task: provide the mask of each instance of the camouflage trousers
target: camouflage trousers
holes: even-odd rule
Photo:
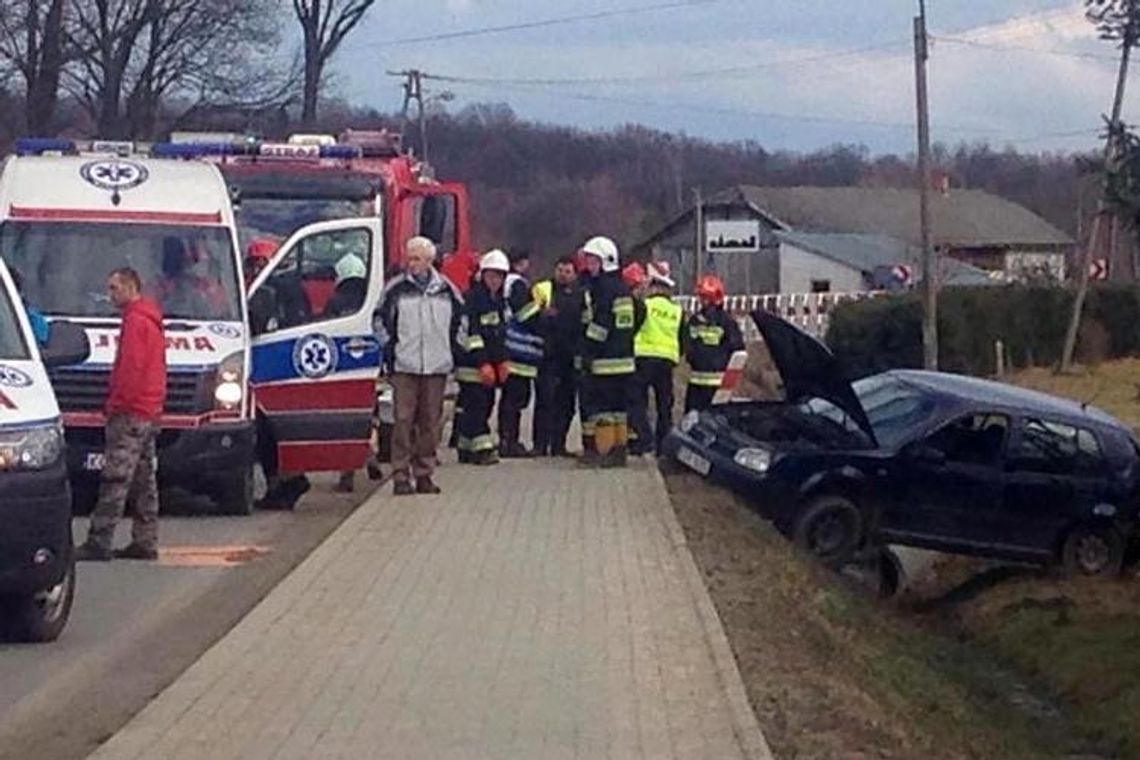
[[[104,463],[101,479],[99,498],[91,518],[88,541],[107,549],[111,549],[116,525],[129,504],[133,510],[132,543],[148,548],[157,547],[159,502],[156,475],[156,438],[158,430],[156,423],[121,414],[111,415],[106,424]]]

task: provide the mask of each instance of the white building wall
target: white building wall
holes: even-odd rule
[[[779,293],[806,293],[812,291],[812,282],[820,280],[830,281],[830,292],[854,292],[866,290],[866,285],[861,271],[785,242],[781,242],[779,253]]]

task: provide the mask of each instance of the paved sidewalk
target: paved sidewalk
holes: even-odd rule
[[[386,491],[363,506],[234,629],[94,755],[95,760],[262,758],[487,758],[693,758],[758,760],[770,756],[745,695],[727,640],[677,523],[660,477],[646,462],[622,472],[584,472],[567,461],[507,463],[491,469],[445,466],[439,474],[444,496],[394,499]]]

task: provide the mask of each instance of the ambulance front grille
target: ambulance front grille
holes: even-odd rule
[[[93,370],[74,368],[50,369],[49,374],[61,411],[66,412],[97,412],[102,410],[107,396],[110,371],[105,369]],[[213,407],[211,388],[213,372],[169,372],[167,378],[167,397],[164,410],[165,414],[184,415],[196,415],[211,411]]]

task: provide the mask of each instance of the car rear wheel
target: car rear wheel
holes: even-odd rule
[[[11,621],[11,633],[15,640],[32,643],[42,643],[54,641],[61,635],[69,618],[73,602],[76,582],[75,566],[72,561],[60,583],[49,589],[4,600],[1,604]]]
[[[1122,571],[1125,552],[1125,542],[1119,531],[1113,526],[1106,524],[1089,524],[1076,527],[1067,537],[1062,548],[1062,564],[1067,575],[1074,576],[1101,576],[1106,577],[1119,575]]]
[[[853,502],[841,496],[828,495],[812,500],[796,520],[793,533],[796,544],[831,568],[838,569],[852,560],[862,542],[863,524],[862,514]]]

